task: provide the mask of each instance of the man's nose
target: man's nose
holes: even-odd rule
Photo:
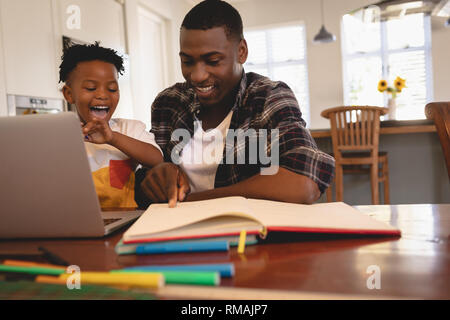
[[[200,84],[206,80],[207,80],[209,74],[208,73],[203,63],[199,63],[195,65],[191,73],[191,82],[193,82],[195,84]]]

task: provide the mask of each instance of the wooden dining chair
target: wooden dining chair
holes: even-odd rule
[[[333,151],[333,155],[336,161],[335,180],[335,187],[336,201],[343,201],[343,177],[344,173],[360,173],[362,172],[370,174],[371,188],[372,204],[379,204],[379,183],[384,182],[384,204],[390,204],[389,191],[389,183],[388,158],[386,152],[379,152],[380,116],[386,114],[389,109],[372,106],[343,106],[327,109],[321,112],[321,116],[330,120]],[[332,189],[331,186],[327,192],[327,201],[332,201]]]
[[[450,102],[433,102],[427,104],[425,108],[425,114],[428,119],[433,119],[435,124],[436,128],[440,141],[444,155],[449,179],[450,181]]]

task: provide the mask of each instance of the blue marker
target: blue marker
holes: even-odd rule
[[[176,265],[160,265],[142,266],[130,267],[119,270],[122,272],[147,272],[170,271],[187,271],[200,272],[204,271],[219,272],[221,277],[230,277],[234,276],[234,264],[230,263],[226,263],[222,264],[198,264]]]
[[[167,243],[161,244],[157,243],[153,244],[137,245],[136,250],[136,254],[154,254],[169,253],[192,252],[199,252],[222,251],[229,251],[229,241],[215,241],[199,242],[191,241],[172,243]]]

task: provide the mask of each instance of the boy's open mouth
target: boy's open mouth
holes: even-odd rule
[[[91,115],[97,118],[102,119],[106,118],[107,115],[110,109],[109,107],[105,106],[92,106],[91,108],[90,106],[90,111]]]

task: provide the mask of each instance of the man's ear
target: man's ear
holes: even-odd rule
[[[62,92],[64,96],[64,97],[69,104],[74,104],[73,92],[71,88],[70,88],[66,83],[62,89]]]
[[[238,59],[240,64],[244,64],[246,62],[248,55],[248,49],[247,44],[245,39],[241,39],[238,46]]]

